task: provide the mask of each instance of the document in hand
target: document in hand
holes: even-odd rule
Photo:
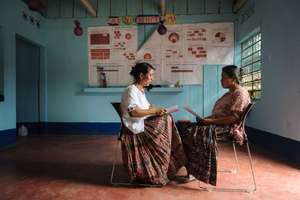
[[[189,106],[185,106],[184,109],[196,117],[200,119],[202,119],[202,117],[192,110]]]
[[[171,113],[179,111],[178,105],[173,105],[175,106],[172,106],[168,108],[166,108],[166,112],[169,113]]]

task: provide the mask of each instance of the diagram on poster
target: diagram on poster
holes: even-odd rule
[[[101,86],[102,81],[101,78],[105,74],[106,81],[108,86],[119,85],[126,85],[130,83],[131,79],[129,75],[129,71],[136,60],[137,42],[137,32],[136,27],[116,27],[107,26],[103,27],[90,27],[88,30],[89,35],[88,39],[89,43],[88,45],[89,53],[89,86]]]

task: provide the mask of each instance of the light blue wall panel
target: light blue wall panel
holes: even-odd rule
[[[191,14],[203,14],[205,11],[205,0],[188,0],[189,4],[188,2],[188,13]]]
[[[214,105],[214,104],[218,98],[218,86],[219,80],[218,82],[219,77],[217,76],[218,74],[218,66],[214,65],[205,65],[203,69],[203,94],[204,92],[203,101],[203,115],[205,116],[209,116],[212,114],[211,112]]]
[[[209,13],[218,13],[219,8],[219,4],[220,0],[206,0],[206,12]]]
[[[175,1],[174,4],[174,9],[175,13],[180,15],[187,14],[187,5],[186,1]]]
[[[74,7],[75,3],[74,5],[73,0],[62,0],[60,3],[60,9],[61,17],[64,18],[72,18],[73,16]]]
[[[4,93],[4,58],[3,60],[4,54],[4,37],[2,28],[0,25],[0,95],[3,95]]]
[[[175,1],[171,0],[173,1],[166,1],[166,13],[175,13]]]
[[[52,18],[59,18],[60,16],[61,11],[60,8],[60,2],[61,4],[60,0],[50,0],[52,1],[48,1],[47,8],[47,17]]]
[[[126,0],[111,0],[111,15],[114,16],[125,16],[126,14]]]
[[[142,1],[140,0],[127,0],[127,15],[140,15],[142,12]]]
[[[74,18],[82,18],[87,16],[87,13],[85,8],[83,7],[81,2],[79,1],[74,1],[74,7],[73,5],[74,9]]]
[[[110,9],[111,9],[110,6],[110,0],[99,0],[98,5],[98,16],[102,17],[105,16],[105,17],[109,16],[111,12]]]
[[[143,12],[140,14],[149,15],[158,14],[160,13],[159,9],[159,5],[158,1],[144,0],[143,1]]]
[[[20,35],[30,40],[43,46],[47,45],[46,44],[45,39],[44,24],[44,20],[39,14],[29,11],[27,7],[23,2],[16,0],[6,0],[1,2],[0,13],[0,25],[3,31],[4,45],[4,53],[3,57],[4,61],[4,67],[5,101],[0,104],[0,130],[14,129],[16,126],[16,34]],[[40,29],[33,25],[29,21],[25,21],[22,17],[22,11],[24,11],[38,19],[41,20],[41,27]]]
[[[138,36],[138,48],[142,46],[146,39],[145,34],[145,26],[137,26]]]
[[[232,9],[233,1],[235,0],[221,0],[221,5],[220,9],[221,13],[232,13]]]
[[[218,76],[217,81],[218,81],[217,85],[218,87],[217,91],[218,95],[219,98],[223,96],[227,91],[228,93],[228,89],[224,89],[222,86],[221,82],[222,72],[222,68],[226,65],[218,65],[218,73],[217,78]]]

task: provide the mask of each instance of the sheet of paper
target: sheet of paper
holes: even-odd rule
[[[184,109],[196,117],[200,119],[202,119],[202,117],[192,110],[189,106],[185,106]]]
[[[178,105],[176,105],[166,108],[166,113],[169,114],[179,111],[179,109]],[[150,114],[152,115],[148,115],[144,118],[152,117],[153,116],[157,116],[154,114]]]
[[[179,111],[179,109],[178,105],[173,105],[175,106],[172,106],[168,108],[166,108],[166,112],[169,113],[171,113]]]

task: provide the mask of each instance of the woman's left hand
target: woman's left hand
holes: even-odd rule
[[[160,108],[154,107],[150,109],[153,109],[155,111],[155,115],[160,116],[164,115],[165,113],[166,115],[166,110],[164,108]]]
[[[200,125],[208,125],[212,124],[212,119],[208,118],[205,118],[201,119],[197,119],[197,123]]]
[[[165,114],[166,114],[166,109],[163,108],[162,107],[158,113],[159,116],[161,116]]]

